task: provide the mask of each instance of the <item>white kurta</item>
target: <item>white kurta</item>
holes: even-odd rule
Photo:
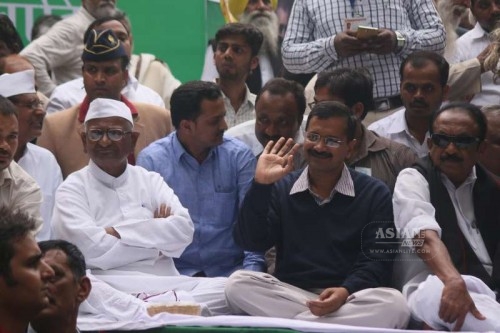
[[[53,154],[47,149],[28,143],[24,152],[23,156],[19,159],[18,164],[20,166],[36,181],[41,190],[43,199],[40,210],[43,221],[43,226],[36,238],[39,241],[51,239],[50,227],[51,222],[56,190],[63,180],[61,170]]]
[[[179,257],[192,240],[194,227],[187,210],[181,204],[171,188],[166,184],[160,175],[137,166],[128,165],[124,173],[116,178],[104,172],[91,161],[88,166],[70,175],[57,190],[52,224],[54,237],[67,240],[77,245],[85,255],[88,267],[92,269],[94,274],[115,274],[124,271],[128,273],[147,273],[170,276],[179,274],[173,263],[172,257]],[[171,215],[166,218],[154,218],[154,212],[163,203],[171,208]],[[120,239],[106,233],[105,227],[114,227],[121,237]]]

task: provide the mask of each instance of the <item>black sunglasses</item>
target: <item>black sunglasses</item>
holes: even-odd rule
[[[475,145],[480,141],[478,138],[469,136],[450,136],[442,134],[432,134],[431,138],[434,144],[441,148],[446,148],[450,143],[454,143],[455,146],[460,149],[466,149],[471,147]]]

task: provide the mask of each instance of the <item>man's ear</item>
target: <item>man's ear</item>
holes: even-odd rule
[[[478,150],[479,154],[483,154],[490,143],[487,139],[486,139],[481,142],[480,142],[478,146]]]
[[[430,137],[426,139],[427,141],[427,146],[429,151],[430,151],[433,145],[432,139]]]
[[[136,131],[132,131],[131,136],[131,150],[132,152],[135,151],[136,144],[140,133]]]
[[[87,299],[90,293],[92,288],[90,280],[86,275],[80,279],[78,286],[77,299],[80,304],[81,303]]]
[[[129,78],[128,69],[126,69],[125,71],[124,69],[123,76],[123,87],[127,86]]]
[[[355,147],[357,143],[357,141],[358,140],[354,139],[347,143],[348,150],[346,158],[347,160],[351,158],[353,153],[354,153]]]
[[[361,121],[364,111],[364,107],[363,103],[359,102],[358,102],[354,104],[351,109],[352,114],[356,117],[357,120]]]
[[[259,64],[259,60],[258,56],[254,56],[251,60],[250,65],[250,69],[252,70],[256,69]]]
[[[193,124],[193,121],[186,119],[184,119],[180,121],[179,128],[180,129],[184,132],[187,133],[191,133]]]
[[[82,129],[82,133],[81,131],[80,135],[82,142],[83,146],[83,150],[85,154],[88,154],[86,142],[86,134]]]

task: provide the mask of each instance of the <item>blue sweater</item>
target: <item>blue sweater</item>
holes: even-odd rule
[[[253,183],[243,202],[233,234],[237,244],[250,251],[263,251],[275,246],[277,254],[275,276],[282,281],[307,290],[343,286],[351,293],[364,289],[389,285],[396,248],[395,240],[388,237],[387,228],[394,230],[392,200],[389,189],[381,181],[349,169],[355,187],[355,198],[336,193],[330,203],[320,206],[315,201],[312,195],[307,191],[289,195],[291,188],[300,175],[301,170],[288,175],[273,185],[264,185]]]

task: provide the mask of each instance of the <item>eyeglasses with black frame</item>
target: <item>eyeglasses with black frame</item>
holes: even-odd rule
[[[327,136],[327,137],[320,137],[322,136],[318,134],[313,132],[306,132],[306,138],[309,142],[315,143],[319,142],[321,138],[323,138],[323,140],[326,146],[330,148],[338,148],[344,141],[336,138]]]
[[[116,142],[122,140],[125,135],[133,132],[131,131],[124,131],[121,129],[109,128],[105,130],[103,129],[91,129],[87,130],[86,134],[88,139],[91,141],[97,142],[103,138],[104,134],[106,134],[109,139],[110,140]]]
[[[431,135],[432,142],[436,145],[441,148],[446,148],[450,143],[454,143],[455,146],[459,149],[467,149],[472,147],[476,145],[480,142],[479,138],[468,136],[450,136],[443,134],[437,134],[435,133]]]
[[[24,102],[12,102],[17,106],[19,106],[28,108],[32,110],[43,109],[43,103],[41,100],[37,99],[32,101],[23,103]]]

